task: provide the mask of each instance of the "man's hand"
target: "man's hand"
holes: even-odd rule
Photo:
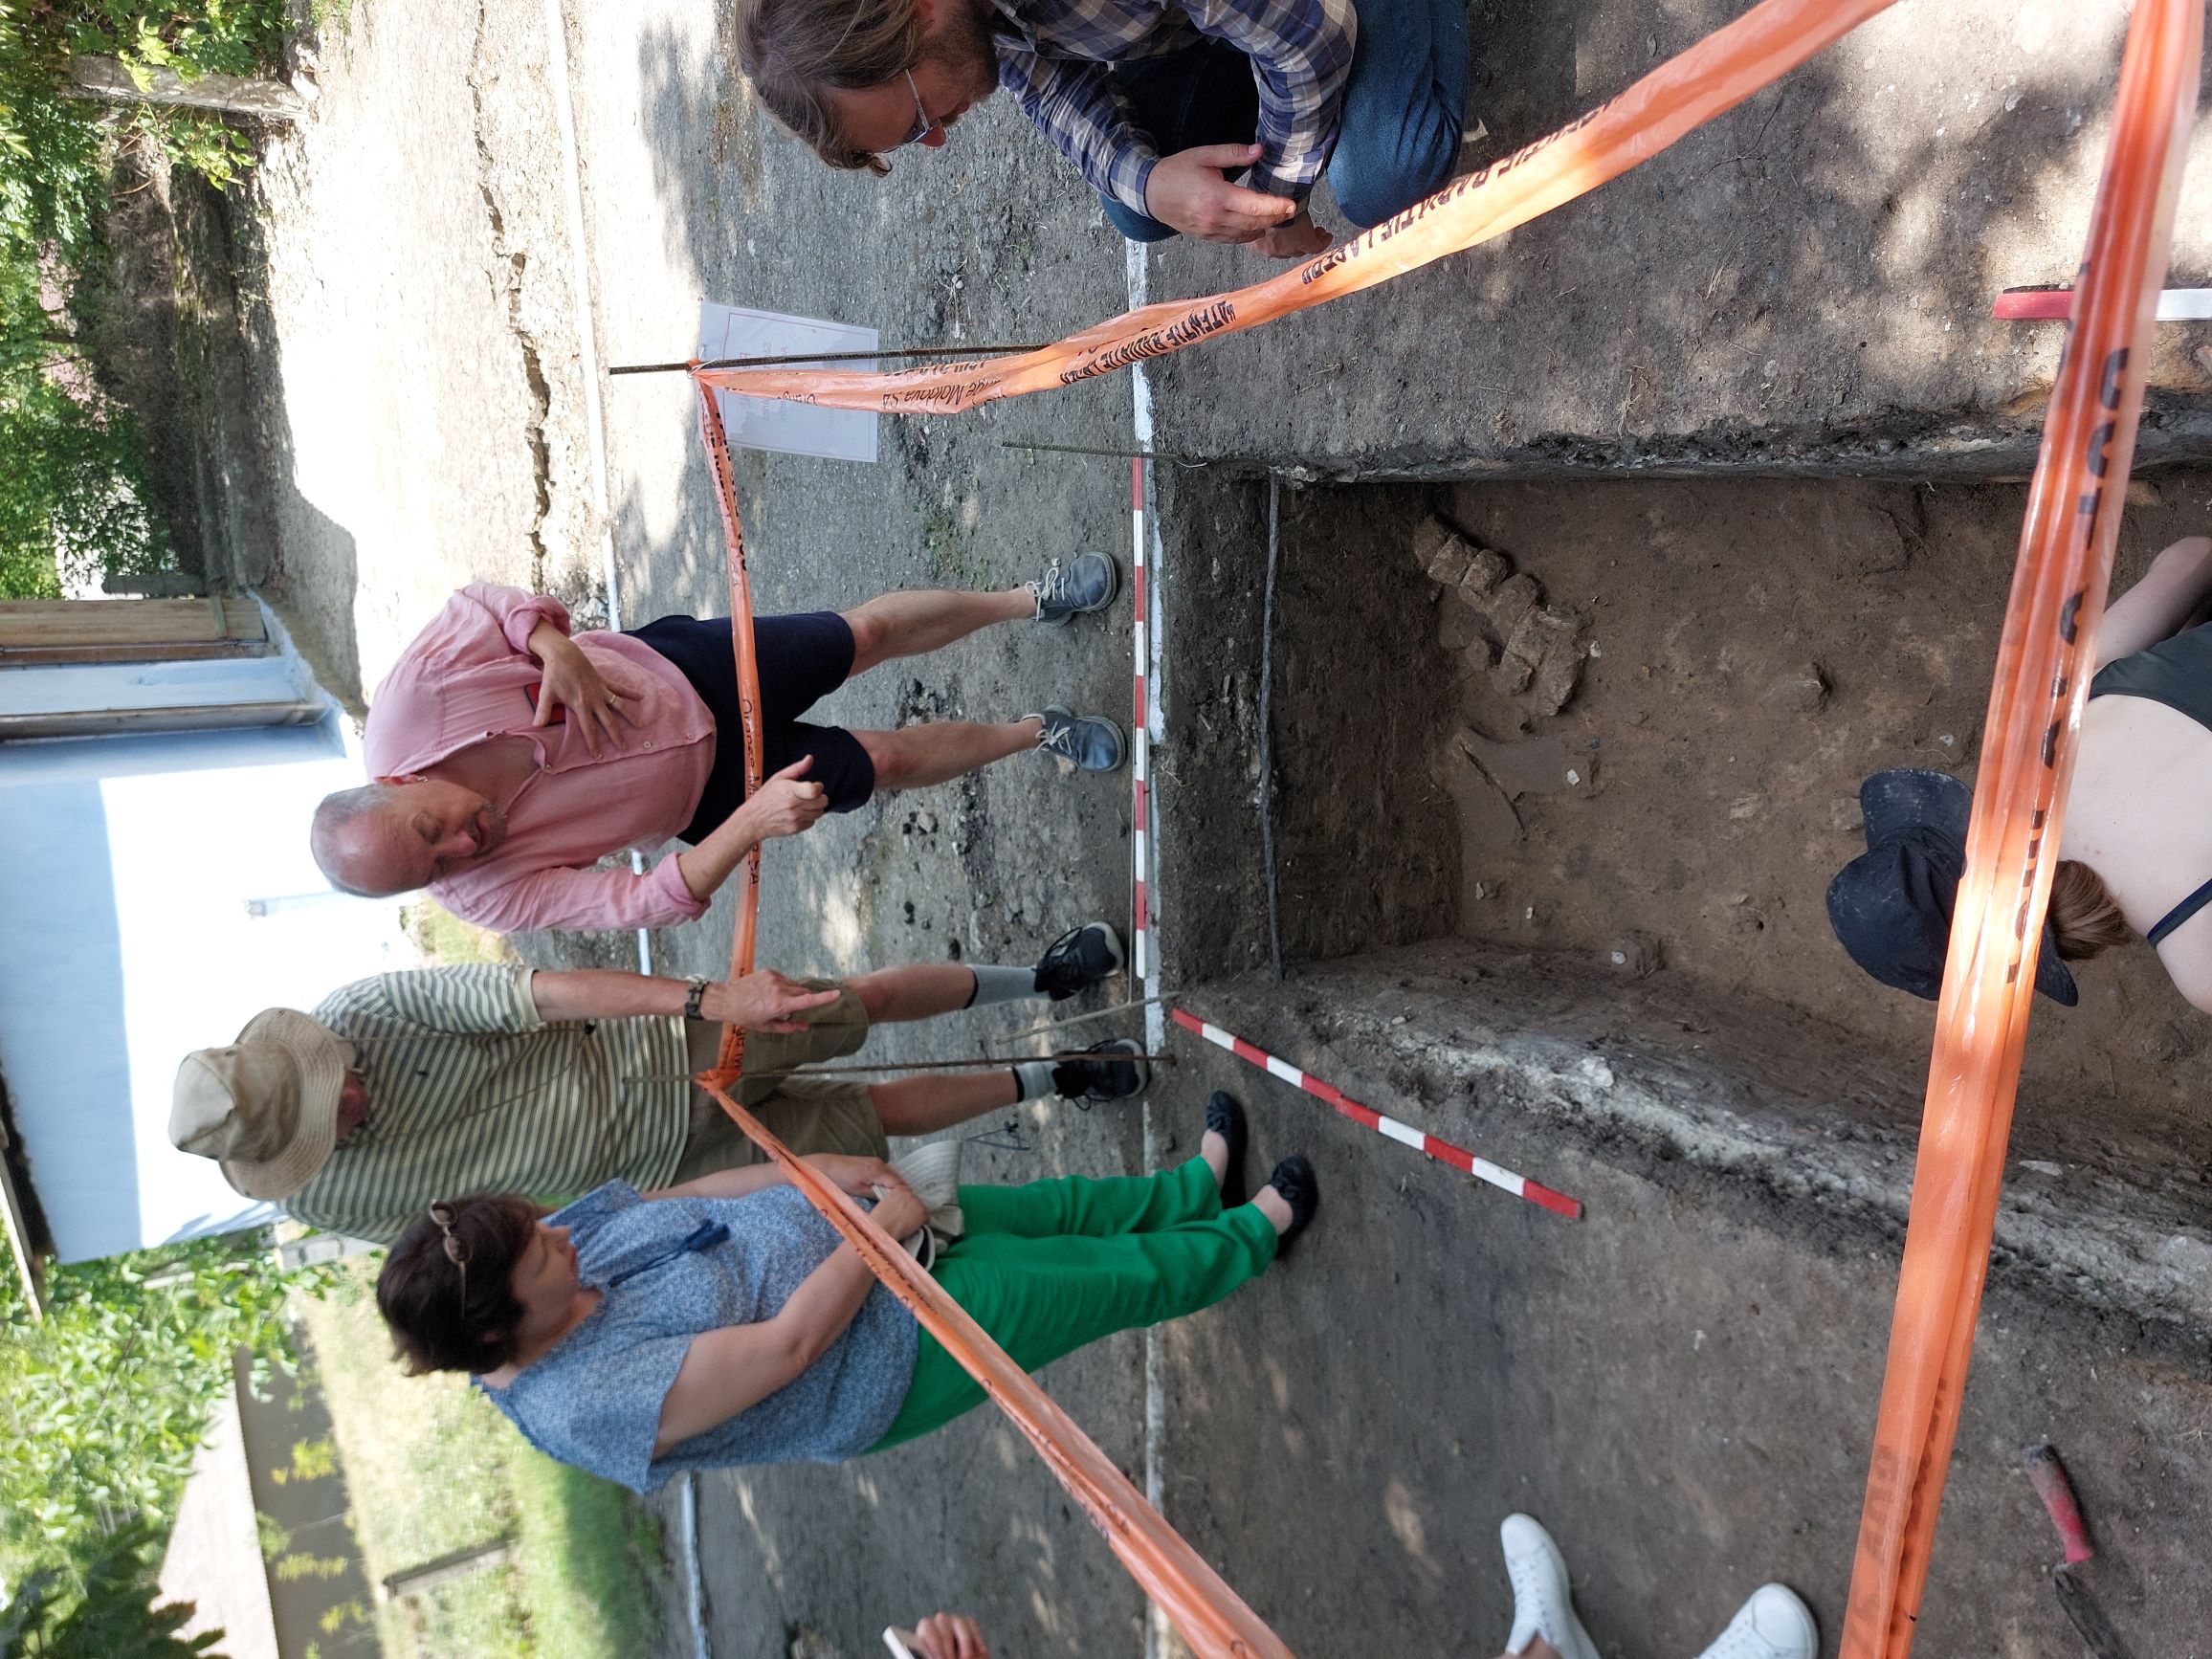
[[[812,992],[773,970],[763,970],[736,979],[708,985],[700,1000],[701,1018],[757,1031],[787,1034],[807,1029],[806,1023],[795,1016],[807,1010],[831,1005],[843,994],[836,987]]]
[[[827,792],[820,783],[802,781],[802,775],[811,767],[812,758],[809,754],[765,780],[758,792],[743,806],[758,840],[795,835],[811,827],[828,808]]]
[[[675,868],[692,898],[702,902],[711,896],[750,852],[765,839],[799,833],[812,825],[829,807],[825,786],[800,778],[811,766],[811,755],[778,772],[697,845],[676,855]]]
[[[618,722],[632,723],[622,694],[608,682],[578,645],[550,622],[541,622],[529,635],[529,648],[543,669],[533,723],[536,729],[551,724],[556,707],[570,710],[592,759],[600,758],[602,736],[619,749],[627,743]]]
[[[991,1659],[988,1647],[979,1626],[965,1616],[941,1612],[921,1621],[915,1632],[917,1653],[923,1659]]]
[[[1258,252],[1267,256],[1281,259],[1299,259],[1320,253],[1331,245],[1332,238],[1329,232],[1315,222],[1302,208],[1294,217],[1263,232],[1253,243]]]
[[[1250,243],[1300,212],[1296,203],[1234,185],[1221,175],[1251,166],[1262,154],[1261,144],[1206,144],[1179,152],[1156,161],[1145,186],[1146,213],[1186,234],[1216,242]]]

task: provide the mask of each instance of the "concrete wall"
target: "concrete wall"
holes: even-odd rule
[[[1543,1181],[1569,1147],[1659,1179],[1728,1193],[1806,1237],[1900,1238],[1909,1203],[1925,1067],[1892,1059],[1801,1012],[1742,995],[1719,1021],[1701,998],[1660,976],[1641,981],[1601,974],[1562,958],[1440,940],[1297,967],[1283,986],[1256,974],[1193,987],[1183,1006],[1345,1090],[1365,1104]],[[2212,1201],[2194,1170],[2127,1159],[2116,1150],[2100,1162],[2057,1161],[2029,1129],[2015,1134],[1996,1230],[1992,1281],[2141,1322],[2142,1332],[2200,1352],[2212,1327]]]

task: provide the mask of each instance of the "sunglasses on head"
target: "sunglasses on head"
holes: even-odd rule
[[[465,1307],[466,1295],[466,1269],[470,1256],[469,1245],[454,1230],[455,1216],[452,1206],[439,1201],[429,1206],[430,1218],[441,1232],[443,1252],[448,1260],[456,1266],[459,1272],[461,1299]]]

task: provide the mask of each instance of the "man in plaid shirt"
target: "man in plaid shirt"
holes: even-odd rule
[[[886,173],[886,153],[909,144],[941,146],[950,124],[1003,85],[1100,195],[1106,217],[1130,239],[1149,242],[1183,232],[1291,259],[1320,252],[1331,238],[1309,215],[1306,197],[1325,169],[1343,215],[1360,228],[1378,223],[1439,188],[1450,176],[1460,144],[1467,69],[1466,0],[736,0],[741,64],[770,111],[833,166]]]

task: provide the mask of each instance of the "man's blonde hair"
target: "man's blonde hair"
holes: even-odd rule
[[[838,168],[886,174],[890,168],[879,155],[855,147],[846,136],[828,96],[831,91],[863,91],[896,79],[923,59],[924,20],[916,0],[736,0],[734,22],[741,69],[771,114],[827,163]]]

